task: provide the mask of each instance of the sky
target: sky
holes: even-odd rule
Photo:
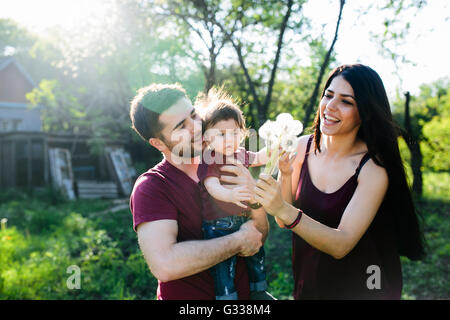
[[[362,63],[370,66],[378,72],[382,78],[389,95],[393,94],[398,87],[401,92],[409,90],[413,94],[418,93],[419,86],[424,83],[429,83],[443,77],[450,77],[450,63],[448,63],[448,43],[450,27],[450,0],[428,0],[427,6],[420,11],[412,19],[411,29],[403,44],[395,49],[404,54],[412,63],[401,66],[397,73],[392,61],[380,55],[379,48],[370,36],[369,31],[378,32],[382,31],[382,23],[383,15],[370,13],[361,17],[357,13],[357,6],[361,4],[361,0],[347,0],[343,13],[338,40],[335,47],[336,56],[339,63]],[[76,26],[88,12],[94,17],[100,20],[105,13],[103,6],[108,0],[0,0],[0,18],[10,18],[37,33],[43,32],[46,28],[57,25],[68,28]],[[304,14],[314,21],[313,32],[325,32],[330,44],[334,32],[338,10],[338,1],[322,0],[307,1],[303,9]]]
[[[381,56],[379,46],[370,38],[369,31],[381,33],[383,29],[383,16],[379,14],[371,14],[360,17],[355,13],[356,7],[361,0],[348,0],[344,7],[338,40],[335,47],[336,57],[340,63],[360,63],[370,66],[379,73],[387,90],[391,95],[398,86],[401,92],[408,91],[414,94],[418,93],[420,84],[429,83],[443,77],[450,77],[449,51],[450,15],[450,0],[428,0],[428,4],[415,16],[407,17],[412,19],[411,28],[403,44],[395,49],[404,54],[406,58],[414,63],[403,65],[398,74],[392,61]],[[328,0],[316,0],[307,2],[304,8],[305,15],[314,17],[314,21],[326,23],[325,33],[330,35],[329,44],[334,33],[339,6],[336,0],[331,8]]]

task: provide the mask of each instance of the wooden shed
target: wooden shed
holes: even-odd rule
[[[19,187],[44,187],[51,184],[60,189],[70,198],[96,198],[100,197],[111,198],[130,195],[136,173],[131,163],[130,155],[125,150],[123,141],[106,141],[102,150],[96,154],[91,152],[88,143],[90,137],[83,135],[76,135],[65,133],[46,133],[41,131],[41,120],[39,108],[28,109],[26,96],[36,85],[21,65],[12,57],[0,57],[0,189]]]
[[[136,173],[132,166],[130,157],[123,147],[123,141],[107,141],[105,146],[99,154],[93,154],[89,149],[87,136],[76,136],[69,134],[50,134],[42,132],[11,132],[0,134],[0,188],[23,187],[44,187],[52,183],[63,190],[70,199],[76,196],[83,198],[113,198],[130,195]]]

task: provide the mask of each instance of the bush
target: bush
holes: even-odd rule
[[[448,299],[450,295],[448,268],[450,260],[450,221],[448,215],[450,206],[448,202],[432,200],[422,200],[417,203],[418,210],[424,212],[425,224],[425,238],[427,245],[427,254],[424,260],[415,262],[402,257],[402,263],[404,283],[404,298],[427,299]]]
[[[91,213],[88,208],[104,210],[111,201],[88,201],[64,202],[57,206],[50,206],[45,202],[25,196],[27,201],[17,201],[17,197],[7,203],[0,206],[2,217],[8,217],[8,224],[0,233],[0,299],[155,299],[157,282],[151,275],[137,245],[136,236],[131,227],[131,215],[128,210],[100,216]],[[69,276],[66,269],[74,264],[81,269],[81,290],[69,290],[66,283]],[[81,209],[79,214],[72,209]]]

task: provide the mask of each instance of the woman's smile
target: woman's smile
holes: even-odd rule
[[[325,113],[324,114],[324,124],[328,126],[332,126],[337,124],[341,122],[341,120]]]

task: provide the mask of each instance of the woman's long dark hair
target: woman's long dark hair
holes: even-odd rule
[[[357,106],[362,123],[356,136],[367,144],[369,155],[376,164],[385,168],[389,179],[389,186],[383,204],[393,216],[394,230],[398,248],[399,254],[407,257],[412,260],[420,260],[425,254],[423,233],[421,229],[421,222],[415,208],[410,190],[408,186],[405,171],[398,147],[398,139],[399,128],[393,120],[390,106],[384,86],[378,74],[372,68],[359,64],[343,65],[336,68],[331,72],[322,93],[322,98],[333,79],[338,76],[343,77],[353,88]],[[321,137],[320,124],[320,107],[316,115],[313,126],[314,131],[315,151],[320,151],[320,141]]]

